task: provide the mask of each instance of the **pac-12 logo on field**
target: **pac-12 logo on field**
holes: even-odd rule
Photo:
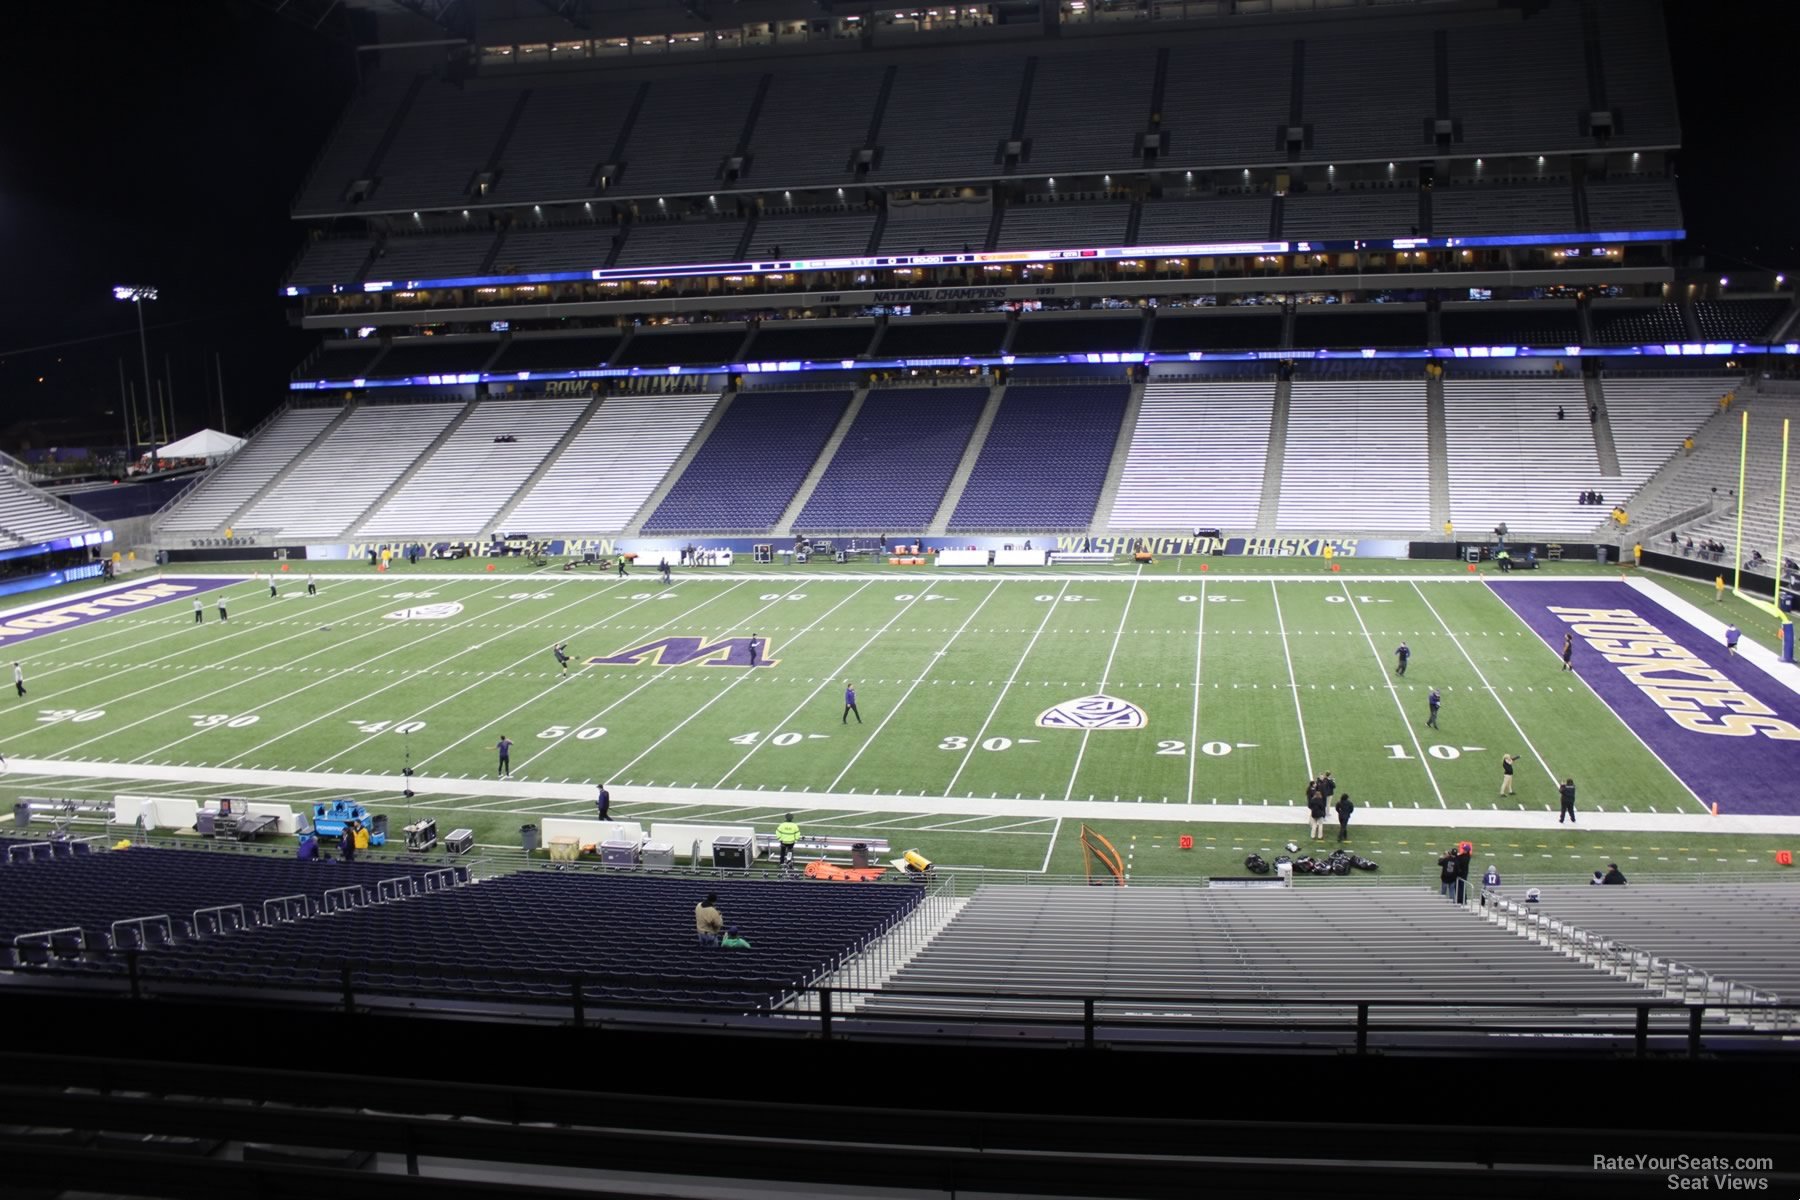
[[[713,640],[690,636],[671,636],[640,644],[611,655],[587,659],[588,665],[636,665],[647,662],[664,667],[700,663],[706,666],[763,667],[774,666],[779,660],[767,658],[768,646],[764,638],[736,637]],[[752,663],[751,648],[754,643],[757,658]]]
[[[410,620],[444,620],[463,612],[463,606],[456,602],[443,602],[407,608],[386,614],[384,619],[405,621]]]
[[[1102,694],[1097,694],[1060,703],[1039,715],[1036,724],[1041,727],[1055,729],[1109,730],[1145,728],[1148,716],[1141,707],[1124,700]]]

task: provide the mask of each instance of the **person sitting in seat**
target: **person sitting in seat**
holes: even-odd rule
[[[709,893],[695,908],[696,941],[703,946],[718,946],[725,927],[722,915],[718,909],[716,893]]]
[[[739,949],[749,949],[753,946],[740,935],[737,926],[731,926],[726,928],[719,944],[722,948]]]

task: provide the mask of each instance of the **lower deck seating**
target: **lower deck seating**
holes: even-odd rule
[[[1090,525],[1113,454],[1130,392],[1124,384],[1009,386],[948,525],[950,530],[1002,529],[1012,531],[1085,529]]]
[[[811,532],[838,530],[924,530],[938,509],[990,392],[986,387],[943,387],[939,388],[880,388],[871,390],[796,521],[796,527]]]
[[[1111,517],[1111,526],[1118,529],[1218,527],[1249,528],[1257,521],[1273,411],[1274,382],[1266,379],[1250,381],[1153,380],[1147,385]]]
[[[984,885],[939,935],[864,1006],[864,1015],[1038,1017],[1080,1022],[1082,998],[1096,998],[1096,1016],[1157,1020],[1229,1019],[1292,1027],[1353,1017],[1355,1001],[1429,1001],[1428,1006],[1383,1014],[1461,1032],[1484,1021],[1517,1024],[1568,1022],[1568,1012],[1511,1011],[1499,1017],[1460,1005],[1470,1001],[1564,1002],[1596,1007],[1616,1025],[1631,1006],[1656,999],[1645,989],[1524,941],[1419,888],[1323,886],[1274,891]],[[903,990],[973,993],[966,998],[900,996]],[[1007,999],[991,993],[1039,994],[1049,999]]]
[[[812,467],[850,400],[849,391],[771,391],[740,392],[680,477],[643,526],[645,532],[727,531],[764,532],[774,526]]]
[[[1292,386],[1278,516],[1279,529],[1327,533],[1339,530],[1425,531],[1430,524],[1426,392],[1423,379],[1329,382],[1295,380]]]
[[[306,862],[260,855],[138,848],[12,865],[0,870],[0,954],[11,952],[16,937],[41,931],[80,929],[89,949],[107,949],[114,923],[152,917],[168,917],[167,930],[178,940],[192,935],[197,922],[213,929],[217,924],[254,925],[262,922],[264,901],[304,895],[315,910],[325,907],[324,893],[348,886],[359,893],[357,901],[377,895],[383,880],[411,880],[441,867],[413,860],[338,862]],[[211,917],[201,911],[223,906],[242,906],[242,910]],[[140,944],[135,932],[126,944]],[[153,933],[145,936],[152,944],[160,939]],[[71,933],[62,944],[76,941]]]
[[[646,880],[581,871],[562,873],[524,872],[407,901],[372,906],[318,920],[262,928],[250,934],[185,943],[140,960],[145,976],[189,982],[270,984],[297,989],[338,989],[346,965],[358,990],[425,995],[500,996],[566,1002],[574,976],[584,977],[584,995],[593,1005],[640,1003],[743,1011],[768,1008],[785,994],[812,982],[903,919],[919,901],[919,889],[900,885]],[[717,893],[722,916],[752,947],[742,952],[696,943],[693,909],[707,892]]]
[[[1504,521],[1517,538],[1562,537],[1582,533],[1595,525],[1596,509],[1577,503],[1581,491],[1604,491],[1614,483],[1602,477],[1584,386],[1579,378],[1531,380],[1502,378],[1445,379],[1444,398],[1452,522],[1465,536],[1479,538]]]

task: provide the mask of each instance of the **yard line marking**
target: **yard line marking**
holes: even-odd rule
[[[962,817],[939,823],[921,826],[921,831],[944,831],[977,832],[987,833],[994,831],[985,829],[980,831],[956,830],[957,826],[971,822],[991,819],[985,814]]]
[[[1027,826],[1043,824],[1054,820],[1043,816],[1026,820],[990,827],[979,832],[1007,832]]]
[[[188,670],[172,679],[152,684],[120,696],[110,696],[105,699],[115,704],[168,686],[222,668],[224,665],[274,647],[316,631],[316,627],[309,628],[279,639],[273,642],[265,643],[218,661],[208,663]],[[116,678],[116,675],[87,679],[71,688],[36,698],[42,702],[64,696],[83,687],[91,687],[101,682]],[[392,603],[392,600],[384,600],[382,604],[374,606],[356,614],[353,619]],[[12,736],[16,739],[32,732],[55,726],[35,726]],[[151,661],[152,665],[187,651],[184,649]],[[322,650],[291,661],[303,662],[319,653],[326,652]],[[208,699],[216,693],[209,693],[196,699],[194,703]],[[288,663],[282,669],[291,669],[292,664]],[[264,673],[275,668],[264,668]],[[127,671],[140,668],[128,667]],[[253,670],[257,668],[242,668]],[[251,626],[252,629],[261,627]]]
[[[1418,756],[1441,807],[1448,808],[1429,763],[1429,760],[1405,711],[1396,689],[1389,687],[1388,691],[1395,704],[1414,746]],[[1378,650],[1360,613],[1359,607],[1344,581],[1340,579],[1339,583],[1343,591],[1347,605],[1355,615],[1381,671],[1385,686],[1386,672],[1385,659]]]
[[[84,666],[107,665],[101,661],[126,649],[137,649],[175,637],[188,637],[187,631],[194,626],[184,610],[181,621],[172,622],[166,617],[122,621],[117,617],[102,618],[84,628],[91,630],[112,626],[103,632],[90,637],[55,643],[51,648],[55,653],[78,648],[123,633],[128,634],[141,631],[149,626],[169,622],[177,626],[169,632],[123,646],[104,649],[88,657],[34,673],[34,679],[44,679],[64,671],[77,669]],[[230,633],[214,638],[215,642],[266,627],[266,623],[256,624],[244,622],[237,626],[231,626],[227,623]],[[126,669],[135,669],[156,664],[185,652],[185,648],[138,664],[121,664]],[[47,700],[67,693],[61,692],[50,692],[39,698]],[[335,599],[316,606],[323,609],[341,601]],[[360,619],[362,613],[345,619]],[[341,599],[350,600],[349,595]]]
[[[857,658],[898,620],[905,615],[938,584],[934,579],[915,596],[904,604],[885,622],[839,664],[835,670],[821,680],[811,693],[773,728],[778,731],[790,722],[812,702],[821,691],[843,677]],[[766,740],[753,744],[734,766],[727,771],[714,786],[720,786],[747,763],[763,745],[767,744]]]
[[[834,791],[866,750],[870,747],[917,687],[942,662],[942,657],[1003,585],[997,581],[993,587],[933,657],[931,661],[884,716],[869,736],[855,752],[845,766],[827,787],[826,791]]]
[[[543,699],[549,693],[540,693],[531,697],[489,721],[485,721],[467,733],[418,762],[414,768],[417,769],[449,752],[453,748],[486,731],[493,729],[496,724],[527,706]],[[507,666],[484,674],[478,674],[476,680],[408,716],[405,720],[410,721],[471,690],[526,661],[542,654],[542,648],[536,648]],[[734,591],[743,584],[734,584],[691,607],[671,620],[677,621]],[[381,734],[371,734],[327,759],[312,769],[316,769],[365,745]],[[604,626],[609,618],[603,618],[599,621],[590,623],[582,627],[578,636]],[[646,599],[636,601],[611,616],[621,615],[652,601],[647,596]],[[654,596],[668,594],[659,592],[650,594]],[[526,760],[520,763],[521,770],[526,764]]]
[[[1310,753],[1298,692],[1298,688],[1280,604],[1277,585],[1271,580],[1271,589],[1276,611],[1278,628],[1281,633],[1281,640],[1290,680],[1303,755],[1308,778],[1315,778]],[[1190,754],[1194,753],[1194,747],[1190,744]],[[1361,619],[1358,613],[1359,624]]]
[[[943,796],[949,798],[962,772],[971,760],[975,750],[986,736],[986,732],[1012,684],[1017,677],[1036,642],[1050,621],[1068,588],[1070,581],[1065,578],[1054,601],[1047,605],[1045,613],[995,701],[975,738],[970,741],[962,759],[946,787]]]
[[[1048,873],[1052,853],[1061,829],[1063,818],[1058,816],[1047,845],[1043,862],[1039,869],[1039,873]]]
[[[411,681],[418,676],[430,673],[431,668],[395,671],[399,678],[372,691],[356,696],[332,709],[313,717],[223,761],[222,765],[230,765],[241,761],[245,757],[384,693]],[[585,602],[592,597],[577,597],[568,603],[514,627],[502,626],[500,632],[454,653],[442,661],[453,662],[517,631],[530,629],[540,622]],[[255,712],[279,703],[290,696],[303,692],[355,670],[355,668],[346,668],[248,710]],[[376,661],[416,644],[417,640],[379,655],[369,661]],[[495,611],[500,612],[526,600],[510,600]],[[201,730],[186,737],[198,736],[205,731]],[[449,628],[459,628],[464,622],[459,622]],[[171,746],[188,739],[184,737]]]
[[[665,678],[681,664],[672,664],[663,668],[630,690],[607,705],[598,712],[578,724],[570,727],[570,733],[550,741],[550,744],[523,760],[520,765],[522,768],[539,757],[562,744],[578,729],[589,725],[603,717],[628,700],[653,684]],[[735,625],[742,627],[746,622],[754,621],[755,617],[760,615],[781,602],[778,600],[766,602],[742,621],[736,622]],[[712,698],[715,700],[732,686],[744,678],[754,674],[754,669],[746,669],[745,674]],[[661,625],[654,628],[653,633],[669,626],[682,619],[682,614]],[[787,592],[782,594],[782,598],[797,592],[800,585],[796,585]],[[610,772],[612,778],[616,779],[623,771],[623,767]],[[690,714],[690,718],[697,714]],[[634,764],[637,759],[631,760]],[[858,592],[864,589],[858,588]],[[835,605],[833,610],[828,611],[835,611]],[[727,591],[735,590],[734,588]],[[865,584],[865,588],[869,585]]]
[[[292,669],[293,664],[303,662],[319,655],[341,650],[344,646],[381,631],[380,626],[331,646],[325,647],[284,664],[262,670],[197,697],[182,701],[183,704],[199,704],[248,683],[259,681],[271,675]],[[111,738],[124,731],[138,726],[155,719],[168,715],[167,710],[156,712],[121,726],[112,728],[96,736],[63,748],[59,753],[64,755],[93,743]],[[368,661],[375,661],[385,656],[408,648],[434,636],[469,623],[464,621],[431,632],[385,652]],[[148,691],[153,691],[164,685],[154,685],[113,699],[115,702],[137,696]],[[497,581],[491,586],[480,590],[471,597],[484,595],[508,584],[504,581]],[[130,761],[136,761],[164,751],[169,747],[165,746],[146,751]],[[297,690],[304,690],[333,678],[340,672],[335,672]],[[203,667],[180,678],[200,674],[213,668]],[[274,703],[273,699],[258,708],[263,707],[268,703]],[[55,726],[45,726],[39,728],[51,728]],[[471,616],[470,621],[477,619]],[[346,671],[354,668],[345,668]],[[257,711],[251,708],[251,712]]]
[[[1437,619],[1482,683],[1493,694],[1503,713],[1553,783],[1558,784],[1557,777],[1522,728],[1462,643],[1460,638],[1453,632],[1417,584],[1413,583],[1413,588],[1432,615]]]
[[[1200,588],[1196,634],[1196,660],[1194,676],[1194,700],[1191,732],[1188,747],[1189,763],[1187,785],[1187,802],[1192,803],[1194,793],[1196,762],[1198,755],[1198,727],[1201,699],[1200,683],[1203,648],[1204,615],[1207,606],[1206,581],[1203,580]]]
[[[1122,635],[1128,622],[1130,609],[1142,571],[1141,563],[1129,591],[1108,657],[1100,675],[1098,689],[1101,694],[1105,693],[1108,679]],[[1076,758],[1065,792],[1065,801],[1071,798],[1092,729],[1084,729]]]

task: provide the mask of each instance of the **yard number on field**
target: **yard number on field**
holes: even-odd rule
[[[773,735],[768,740],[769,744],[780,747],[792,746],[809,739],[820,740],[828,740],[828,735],[818,734],[803,734],[799,732],[788,731]],[[749,746],[756,745],[762,736],[761,731],[754,731],[727,739],[734,744]]]
[[[247,714],[234,716],[230,714],[188,714],[196,728],[213,728],[218,727],[243,728],[256,724],[261,718],[255,714]]]
[[[52,709],[40,710],[40,715],[37,719],[39,723],[55,723],[65,721],[83,723],[96,720],[105,715],[105,709],[71,709]]]
[[[404,721],[397,723],[386,721],[372,721],[352,720],[349,722],[363,733],[373,735],[386,731],[390,731],[404,734],[421,731],[427,726],[425,721]]]
[[[1233,744],[1215,740],[1199,744],[1198,749],[1207,756],[1218,757],[1230,754],[1233,749]],[[1157,755],[1185,756],[1187,752],[1186,742],[1177,740],[1158,741]],[[1254,744],[1239,743],[1238,748],[1254,748]]]
[[[1016,740],[1005,737],[995,736],[986,739],[980,743],[980,748],[986,751],[993,752],[1005,751],[1017,744],[1022,745],[1037,744],[1037,739],[1020,738]],[[942,750],[957,751],[967,749],[970,741],[966,736],[952,735],[944,738],[937,747]]]
[[[1485,748],[1468,746],[1462,747],[1440,744],[1435,744],[1426,748],[1426,752],[1432,757],[1445,761],[1458,759],[1463,751],[1479,751]],[[1402,744],[1389,744],[1384,747],[1390,751],[1390,761],[1411,760],[1415,757],[1408,754]]]
[[[579,740],[595,740],[606,735],[607,727],[585,727],[574,730],[574,736]],[[558,739],[568,736],[571,731],[571,727],[564,725],[552,725],[539,732],[538,737],[546,739]]]

